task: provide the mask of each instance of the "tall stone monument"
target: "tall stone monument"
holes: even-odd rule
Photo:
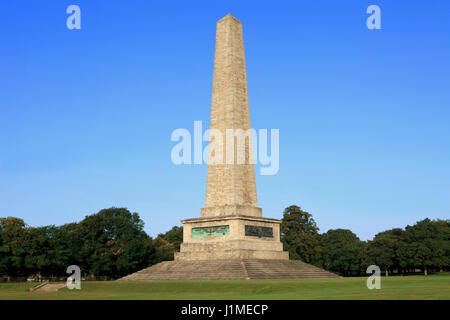
[[[283,247],[280,241],[280,220],[262,217],[262,210],[258,207],[256,190],[254,166],[252,162],[252,142],[250,134],[242,144],[235,143],[239,138],[232,138],[232,147],[227,146],[225,139],[227,131],[240,132],[251,129],[244,49],[242,23],[229,14],[217,22],[211,116],[211,131],[216,130],[224,139],[222,147],[214,151],[210,147],[207,176],[205,207],[200,210],[200,217],[183,220],[183,242],[180,247],[180,252],[175,252],[174,261],[165,261],[125,277],[119,280],[180,280],[197,279],[208,280],[231,279],[235,280],[260,279],[328,278],[337,276],[324,270],[297,260],[289,260],[288,252],[283,251]],[[244,155],[245,161],[238,161],[239,152]]]
[[[251,154],[252,148],[251,134],[241,146],[241,150],[238,150],[237,138],[232,140],[231,148],[227,147],[226,139],[227,131],[242,132],[251,129],[242,25],[240,21],[229,14],[217,22],[211,116],[211,129],[219,130],[223,138],[221,163],[212,163],[212,155],[210,151],[208,165],[205,207],[200,210],[200,218],[183,220],[183,242],[179,253],[175,253],[175,260],[195,260],[241,258],[250,259],[288,259],[288,253],[283,251],[280,239],[280,221],[262,217],[262,210],[257,205],[257,199],[254,167]],[[243,152],[245,163],[239,165],[237,152]],[[232,160],[227,162],[227,157]]]

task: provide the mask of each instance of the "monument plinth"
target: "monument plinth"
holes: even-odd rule
[[[162,262],[120,279],[144,281],[153,280],[235,280],[260,279],[332,278],[337,276],[329,272],[297,260],[289,260],[288,252],[284,252],[280,237],[280,220],[262,217],[262,211],[257,202],[254,165],[252,159],[252,142],[250,134],[244,142],[229,149],[223,142],[221,157],[210,147],[207,176],[205,207],[200,210],[200,217],[183,220],[183,241],[179,251],[174,254],[175,260]],[[217,22],[210,129],[219,132],[224,138],[230,129],[245,131],[251,129],[242,26],[240,21],[229,14]],[[245,161],[238,161],[239,152],[244,155]]]
[[[280,221],[275,219],[262,218],[262,209],[257,207],[257,199],[255,179],[255,172],[251,154],[252,146],[251,136],[249,135],[239,151],[245,155],[245,163],[239,164],[237,160],[238,154],[233,145],[232,150],[227,149],[226,142],[222,144],[222,155],[220,163],[213,163],[211,149],[208,162],[205,207],[200,210],[200,218],[183,220],[183,241],[179,253],[175,253],[175,260],[199,260],[236,258],[247,259],[288,259],[288,252],[283,252],[279,229]],[[218,130],[224,138],[228,129],[245,131],[251,129],[247,82],[242,25],[240,21],[229,14],[217,22],[210,129]],[[227,151],[234,153],[230,156],[233,161],[227,162]]]

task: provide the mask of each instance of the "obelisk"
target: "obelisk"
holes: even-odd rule
[[[257,199],[254,166],[250,158],[252,147],[251,135],[244,137],[244,150],[238,150],[244,153],[245,164],[239,164],[237,159],[238,151],[227,147],[226,139],[227,129],[239,133],[247,132],[251,128],[245,59],[242,23],[229,14],[217,22],[212,99],[210,130],[216,129],[220,131],[223,137],[222,164],[212,163],[211,154],[209,156],[206,191],[205,208],[201,210],[201,217],[209,217],[234,214],[248,215],[258,217],[262,216],[261,210],[257,208]],[[227,163],[227,155],[232,152],[232,163]]]
[[[201,209],[200,218],[196,218],[183,220],[183,241],[179,252],[175,253],[175,260],[207,260],[237,258],[242,259],[288,259],[288,252],[284,252],[280,241],[279,220],[262,217],[262,211],[257,205],[255,172],[252,155],[252,140],[247,82],[242,23],[229,14],[217,22],[213,80],[210,132],[210,149],[207,173],[205,207]],[[214,151],[211,145],[220,136],[222,140],[221,147]],[[219,149],[223,153],[217,153]]]
[[[252,140],[250,134],[244,143],[234,145],[234,138],[229,140],[233,143],[231,151],[225,142],[214,151],[212,145],[218,136],[227,137],[227,131],[246,132],[251,128],[244,51],[242,23],[229,14],[217,22],[216,43],[214,65],[210,139],[210,150],[208,164],[205,207],[201,209],[200,217],[183,220],[183,242],[180,247],[180,252],[175,252],[173,261],[164,261],[124,277],[119,280],[149,281],[160,280],[227,280],[272,279],[333,278],[338,277],[329,272],[297,260],[290,260],[280,241],[280,220],[263,218],[261,209],[257,207],[257,202],[254,166],[251,161]],[[221,150],[222,154],[218,158],[216,150]],[[222,157],[222,161],[216,161]]]

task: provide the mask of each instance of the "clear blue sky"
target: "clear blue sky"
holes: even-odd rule
[[[445,1],[161,1],[1,1],[0,6],[0,216],[18,216],[33,226],[69,223],[110,206],[126,207],[139,213],[146,225],[145,230],[153,236],[180,224],[181,219],[198,217],[204,204],[206,176],[206,165],[174,166],[169,154],[175,143],[170,141],[171,132],[178,127],[192,130],[193,120],[202,120],[205,127],[209,126],[216,21],[230,13],[243,22],[252,126],[256,128],[280,128],[280,171],[274,176],[256,175],[259,206],[266,217],[281,218],[284,207],[295,204],[312,213],[322,232],[335,228],[349,228],[364,240],[385,229],[405,226],[424,218],[450,218],[450,2]],[[365,10],[371,3],[381,6],[382,30],[367,30]],[[66,9],[72,3],[81,7],[82,30],[66,29]]]

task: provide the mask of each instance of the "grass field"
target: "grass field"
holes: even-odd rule
[[[0,283],[0,299],[156,299],[190,299],[194,300],[213,299],[247,300],[308,299],[450,299],[450,274],[442,275],[393,277],[381,278],[381,290],[369,290],[366,286],[366,277],[335,279],[312,279],[284,281],[265,280],[257,281],[170,281],[148,282],[118,282],[114,281],[96,282],[82,282],[80,290],[69,290],[65,288],[56,292],[28,292],[28,289],[37,284],[19,283]]]

